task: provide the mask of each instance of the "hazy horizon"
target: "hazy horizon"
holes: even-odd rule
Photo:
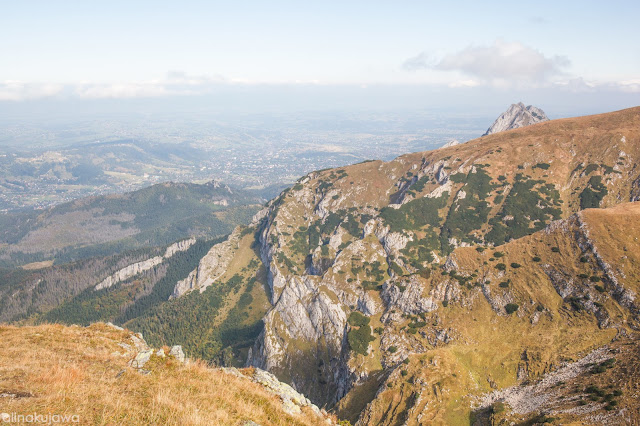
[[[7,3],[0,18],[0,36],[5,42],[0,47],[0,112],[6,117],[42,113],[54,115],[79,113],[196,111],[253,113],[258,112],[440,109],[468,113],[483,107],[493,116],[518,100],[539,106],[553,117],[611,111],[640,104],[640,56],[636,45],[640,31],[635,21],[640,9],[636,2],[537,2],[536,6],[467,1],[452,5],[432,1],[389,4],[382,2],[330,2],[300,4],[291,1],[222,3],[191,0],[178,4],[164,1],[89,3],[74,0],[63,2],[32,1]]]

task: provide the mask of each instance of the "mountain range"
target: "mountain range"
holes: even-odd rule
[[[233,188],[215,181],[202,184],[166,182],[128,193],[87,197],[45,209],[11,213],[0,215],[0,267],[24,266],[36,268],[94,257],[117,254],[130,249],[164,245],[186,237],[212,238],[228,234],[237,224],[246,223],[264,202],[255,192]]]
[[[388,162],[372,161],[309,173],[258,211],[247,226],[239,226],[225,239],[186,240],[118,258],[72,290],[48,297],[58,287],[42,276],[30,282],[11,274],[12,282],[0,286],[5,295],[20,293],[30,309],[4,308],[4,319],[24,324],[51,322],[87,325],[96,321],[112,322],[142,334],[152,346],[182,344],[188,357],[204,359],[226,367],[250,367],[271,372],[319,407],[330,409],[341,420],[362,424],[530,424],[554,422],[566,424],[640,422],[638,318],[640,211],[640,107],[600,115],[545,121],[432,151],[407,154]],[[536,119],[547,118],[539,109],[526,108]]]

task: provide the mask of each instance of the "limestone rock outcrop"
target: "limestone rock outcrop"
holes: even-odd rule
[[[505,112],[501,114],[482,136],[514,129],[527,126],[549,120],[545,113],[541,109],[531,105],[527,106],[520,102],[512,105]]]
[[[97,284],[94,288],[96,291],[108,288],[118,283],[126,280],[136,275],[151,269],[156,266],[161,264],[165,260],[170,258],[177,253],[188,250],[196,241],[194,237],[174,243],[166,249],[164,256],[156,256],[143,261],[137,262],[120,269]]]
[[[201,259],[197,268],[190,272],[185,279],[178,281],[170,298],[177,298],[193,290],[197,289],[202,293],[212,284],[225,273],[238,247],[239,242],[241,238],[241,232],[240,228],[236,228],[232,234],[224,241],[213,246],[205,256]]]

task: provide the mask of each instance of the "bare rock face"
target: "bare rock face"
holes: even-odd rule
[[[482,136],[527,126],[549,120],[544,111],[532,105],[526,106],[521,102],[520,103],[511,105],[505,112],[501,114]]]
[[[197,288],[202,293],[212,284],[225,273],[238,247],[239,242],[241,238],[241,232],[240,228],[236,228],[227,240],[213,246],[207,254],[201,259],[197,268],[190,272],[185,279],[178,281],[170,298],[171,299],[179,297]]]
[[[438,306],[438,302],[435,298],[430,296],[426,297],[423,294],[423,287],[418,278],[414,275],[405,279],[400,282],[403,287],[402,291],[400,287],[389,282],[383,284],[383,291],[382,296],[388,306],[393,306],[405,313],[413,315],[429,312],[436,310]]]
[[[170,258],[176,253],[188,250],[196,241],[194,237],[174,243],[167,248],[164,255],[165,256],[156,256],[146,260],[129,265],[117,271],[113,274],[107,277],[95,286],[96,291],[111,287],[113,285],[126,280],[140,273],[147,271],[160,264],[165,260]]]
[[[155,257],[129,265],[117,271],[113,274],[107,277],[95,286],[96,291],[111,287],[111,286],[134,276],[145,271],[149,270],[163,262],[163,257],[159,256],[155,256]]]
[[[446,144],[439,148],[447,148],[452,146],[459,145],[461,142],[456,139],[450,139]]]

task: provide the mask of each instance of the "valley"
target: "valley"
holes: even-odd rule
[[[47,116],[33,122],[15,118],[0,118],[0,213],[46,208],[83,197],[129,192],[167,181],[203,183],[213,179],[234,184],[236,188],[253,190],[260,197],[270,199],[300,176],[313,170],[339,166],[371,158],[389,159],[406,152],[435,148],[452,139],[467,140],[479,135],[483,117],[460,117],[455,114],[436,111],[410,111],[412,112],[360,113],[341,114],[337,112],[278,114],[213,114],[177,112],[169,116],[132,113],[126,117],[100,115],[96,118],[53,119]]]

